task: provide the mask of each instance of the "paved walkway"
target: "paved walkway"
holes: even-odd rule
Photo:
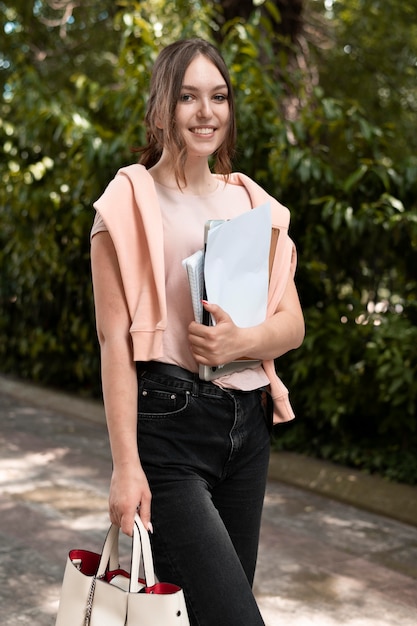
[[[384,482],[365,483],[370,495],[364,498],[355,474],[324,465],[313,475],[318,466],[303,458],[284,456],[285,463],[273,458],[265,505],[255,591],[267,626],[417,626],[417,520],[414,516],[417,490],[388,485],[389,498],[380,496]],[[54,626],[66,555],[70,547],[82,547],[99,550],[108,526],[107,493],[110,466],[106,432],[100,409],[95,404],[10,382],[0,376],[0,601],[2,626]],[[372,512],[383,508],[388,500],[403,503],[397,517],[411,522],[398,521],[392,508],[386,512],[390,517]],[[337,496],[352,503],[348,504],[333,499],[337,492],[331,486],[343,485]],[[123,550],[127,554],[129,540],[122,538]],[[345,487],[349,483],[357,484],[353,494]],[[295,483],[308,488],[290,485],[292,474]],[[364,510],[368,498],[372,511]],[[376,505],[372,491],[379,492]],[[352,505],[356,497],[360,508]],[[295,458],[297,471],[291,465]],[[285,483],[276,480],[280,474]]]

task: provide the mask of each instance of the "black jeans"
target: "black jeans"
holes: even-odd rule
[[[246,392],[220,389],[213,384],[204,382],[194,383],[146,370],[139,374],[138,446],[142,464],[152,491],[152,520],[154,531],[152,538],[157,577],[162,581],[178,583],[184,590],[192,626],[260,626],[264,624],[252,592],[252,586],[257,556],[261,515],[266,483],[270,445],[268,420],[263,407],[261,390]]]

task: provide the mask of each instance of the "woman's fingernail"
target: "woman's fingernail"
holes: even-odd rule
[[[208,301],[203,299],[201,300],[202,304],[208,304]]]
[[[153,532],[153,526],[151,522],[148,522],[147,528],[150,533],[153,534],[154,530]]]

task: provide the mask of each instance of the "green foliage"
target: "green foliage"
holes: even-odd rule
[[[277,432],[276,447],[307,452],[316,456],[382,473],[394,479],[413,483],[417,482],[417,459],[416,389],[413,383],[417,374],[417,277],[415,273],[417,250],[416,161],[413,157],[395,166],[387,155],[391,137],[387,132],[371,124],[359,108],[321,98],[315,107],[302,113],[293,132],[297,139],[296,149],[287,147],[288,160],[283,159],[285,145],[271,157],[278,187],[282,185],[282,199],[292,208],[293,232],[300,254],[298,284],[306,317],[307,336],[301,349],[281,359],[277,365],[292,389],[293,404],[299,420]]]
[[[143,121],[150,69],[161,47],[180,37],[201,36],[218,40],[231,71],[237,98],[239,136],[236,168],[252,176],[292,210],[291,232],[299,253],[297,280],[308,331],[302,348],[279,359],[276,365],[289,389],[298,420],[277,429],[276,447],[301,451],[413,483],[417,482],[416,388],[417,364],[416,252],[417,248],[417,161],[409,149],[399,159],[401,140],[394,120],[385,126],[362,101],[366,91],[341,90],[337,93],[323,67],[323,86],[312,89],[304,71],[289,71],[289,46],[282,47],[272,24],[279,22],[274,2],[263,3],[245,23],[240,17],[219,26],[220,3],[170,1],[81,3],[67,20],[47,2],[0,2],[0,18],[5,42],[0,57],[2,99],[0,103],[0,354],[1,370],[45,383],[89,393],[99,393],[99,362],[93,310],[89,260],[89,233],[93,216],[91,206],[118,168],[133,160],[130,148],[144,142]],[[334,23],[339,36],[343,25],[348,33],[349,15],[340,10]],[[302,105],[290,119],[284,115],[294,93]],[[328,67],[337,68],[338,49],[328,53]],[[357,34],[357,53],[365,54]],[[407,108],[407,124],[413,118]],[[404,89],[411,89],[407,78]]]
[[[315,55],[319,63],[321,82],[326,91],[338,98],[352,95],[367,109],[367,119],[379,125],[390,124],[397,134],[389,152],[394,159],[407,155],[415,154],[417,146],[415,134],[415,119],[417,108],[417,74],[416,57],[417,27],[417,5],[411,0],[384,0],[335,0],[327,15],[328,38],[331,42],[331,54],[326,47]]]
[[[87,390],[97,386],[98,359],[92,311],[88,235],[92,217],[91,203],[99,194],[112,169],[109,165],[115,154],[120,158],[122,150],[119,140],[104,122],[100,100],[105,90],[92,80],[91,66],[86,67],[86,75],[79,70],[85,65],[88,35],[96,25],[97,13],[81,11],[75,15],[79,28],[76,34],[70,22],[63,37],[57,35],[61,15],[51,15],[48,3],[13,2],[13,8],[5,2],[0,3],[0,15],[6,36],[2,60],[2,100],[0,111],[0,144],[2,148],[0,199],[1,226],[0,239],[0,358],[3,371],[15,372],[21,376],[62,387]],[[108,54],[95,57],[95,71],[101,71],[104,82],[109,82],[115,70],[109,59],[115,44],[107,41]],[[103,44],[105,29],[104,25],[97,45]],[[110,14],[103,11],[100,18]],[[66,71],[62,72],[62,61]]]

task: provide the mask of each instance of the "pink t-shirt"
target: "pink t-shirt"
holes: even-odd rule
[[[167,312],[168,323],[163,337],[164,362],[175,364],[194,372],[199,371],[189,347],[188,338],[188,325],[194,318],[187,275],[182,263],[184,259],[203,247],[204,241],[204,226],[207,221],[213,219],[231,219],[252,208],[250,199],[245,187],[237,185],[229,185],[219,181],[217,189],[206,195],[192,195],[155,183],[156,190],[162,214],[164,235],[165,273]],[[245,390],[250,390],[269,384],[269,380],[261,366],[255,369],[249,369],[218,378],[214,382],[223,387]],[[92,238],[97,232],[105,231],[106,227],[99,213],[96,214],[91,233]]]

